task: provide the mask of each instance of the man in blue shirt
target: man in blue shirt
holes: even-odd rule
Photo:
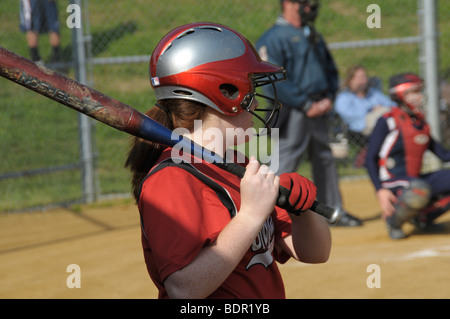
[[[283,106],[280,112],[276,127],[279,128],[279,173],[295,172],[303,156],[306,152],[312,164],[313,178],[318,190],[317,194],[318,200],[341,210],[342,214],[339,225],[352,226],[358,226],[362,224],[360,220],[349,214],[343,209],[342,200],[338,184],[338,177],[335,163],[329,146],[328,135],[328,114],[332,108],[334,98],[338,88],[338,71],[331,55],[323,39],[312,25],[318,13],[319,4],[317,0],[302,1],[290,0],[281,0],[282,12],[273,26],[262,35],[256,44],[257,49],[262,59],[284,67],[287,71],[287,80],[276,84],[278,98]]]

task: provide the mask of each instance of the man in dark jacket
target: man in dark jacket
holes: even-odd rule
[[[287,71],[287,80],[276,84],[279,99],[283,105],[276,126],[279,130],[279,174],[296,171],[303,155],[307,152],[312,165],[313,178],[318,190],[317,194],[318,200],[332,207],[340,209],[342,214],[339,225],[352,226],[358,226],[362,224],[360,220],[346,212],[343,208],[341,195],[338,185],[338,177],[335,163],[329,146],[328,135],[328,114],[333,107],[333,103],[338,87],[338,70],[322,36],[315,30],[313,23],[318,13],[319,5],[318,0],[301,1],[281,0],[282,12],[274,25],[261,36],[256,45],[262,59],[284,67]]]

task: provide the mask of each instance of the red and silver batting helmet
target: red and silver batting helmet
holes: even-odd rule
[[[262,61],[251,43],[242,35],[229,27],[212,23],[194,23],[181,26],[168,33],[157,45],[151,56],[150,65],[150,72],[151,84],[158,100],[169,99],[185,99],[200,102],[224,114],[232,116],[239,114],[245,110],[250,112],[264,122],[268,129],[270,123],[276,116],[281,105],[276,98],[275,82],[286,79],[285,70],[281,67]],[[265,120],[249,109],[255,96],[261,96],[271,101],[272,107],[258,110],[270,112]],[[255,92],[257,87],[271,83],[274,93],[274,99]]]

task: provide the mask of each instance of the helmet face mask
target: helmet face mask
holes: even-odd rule
[[[319,0],[281,0],[281,4],[284,1],[296,2],[300,4],[300,6],[298,10],[298,12],[301,17],[303,26],[308,25],[312,25],[315,21],[318,15],[320,5]]]
[[[284,69],[267,62],[262,61],[254,48],[246,38],[236,31],[223,25],[208,23],[195,23],[176,28],[165,36],[158,44],[153,52],[150,62],[150,71],[151,83],[158,100],[169,99],[184,99],[196,101],[204,104],[223,114],[231,116],[237,115],[244,111],[248,111],[264,122],[265,126],[269,128],[269,120],[273,120],[281,105],[276,98],[271,100],[271,114],[264,120],[249,109],[255,96],[268,98],[255,92],[257,87],[270,84],[275,88],[273,83],[285,79],[285,73]]]
[[[425,111],[424,108],[425,103],[423,96],[422,89],[423,91],[423,86],[421,85],[415,85],[417,86],[413,86],[404,92],[404,104],[417,116],[423,116]]]
[[[277,121],[279,112],[282,106],[278,99],[275,84],[278,81],[286,79],[286,74],[283,70],[283,74],[263,73],[259,74],[255,74],[252,76],[252,80],[254,91],[247,94],[246,95],[241,103],[241,107],[252,114],[255,117],[265,124],[265,126],[268,131],[265,133],[270,134],[270,130],[271,126],[275,125]],[[269,102],[269,107],[257,108],[256,107],[255,111],[251,110],[251,106],[256,98],[262,98]],[[269,96],[261,93],[256,92],[256,88],[261,87],[267,85],[271,85],[271,87],[274,97]],[[254,111],[265,112],[266,116],[263,117]]]
[[[299,13],[302,18],[302,24],[305,25],[313,24],[315,21],[318,15],[319,11],[319,0],[306,0],[304,1],[297,1],[301,3],[301,5],[299,11]],[[305,6],[307,6],[310,8],[307,10],[305,10]]]
[[[423,119],[425,115],[424,105],[425,107],[425,101],[423,93],[423,80],[418,76],[414,74],[402,74],[392,77],[391,80],[390,91],[391,99],[398,103],[400,107],[402,107],[410,114],[415,117]]]

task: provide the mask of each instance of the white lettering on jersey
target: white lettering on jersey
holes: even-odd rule
[[[260,264],[267,268],[273,263],[273,258],[272,254],[274,246],[274,224],[271,215],[266,221],[263,226],[257,237],[254,241],[251,247],[252,252],[256,252],[246,267],[246,270],[255,265]]]

